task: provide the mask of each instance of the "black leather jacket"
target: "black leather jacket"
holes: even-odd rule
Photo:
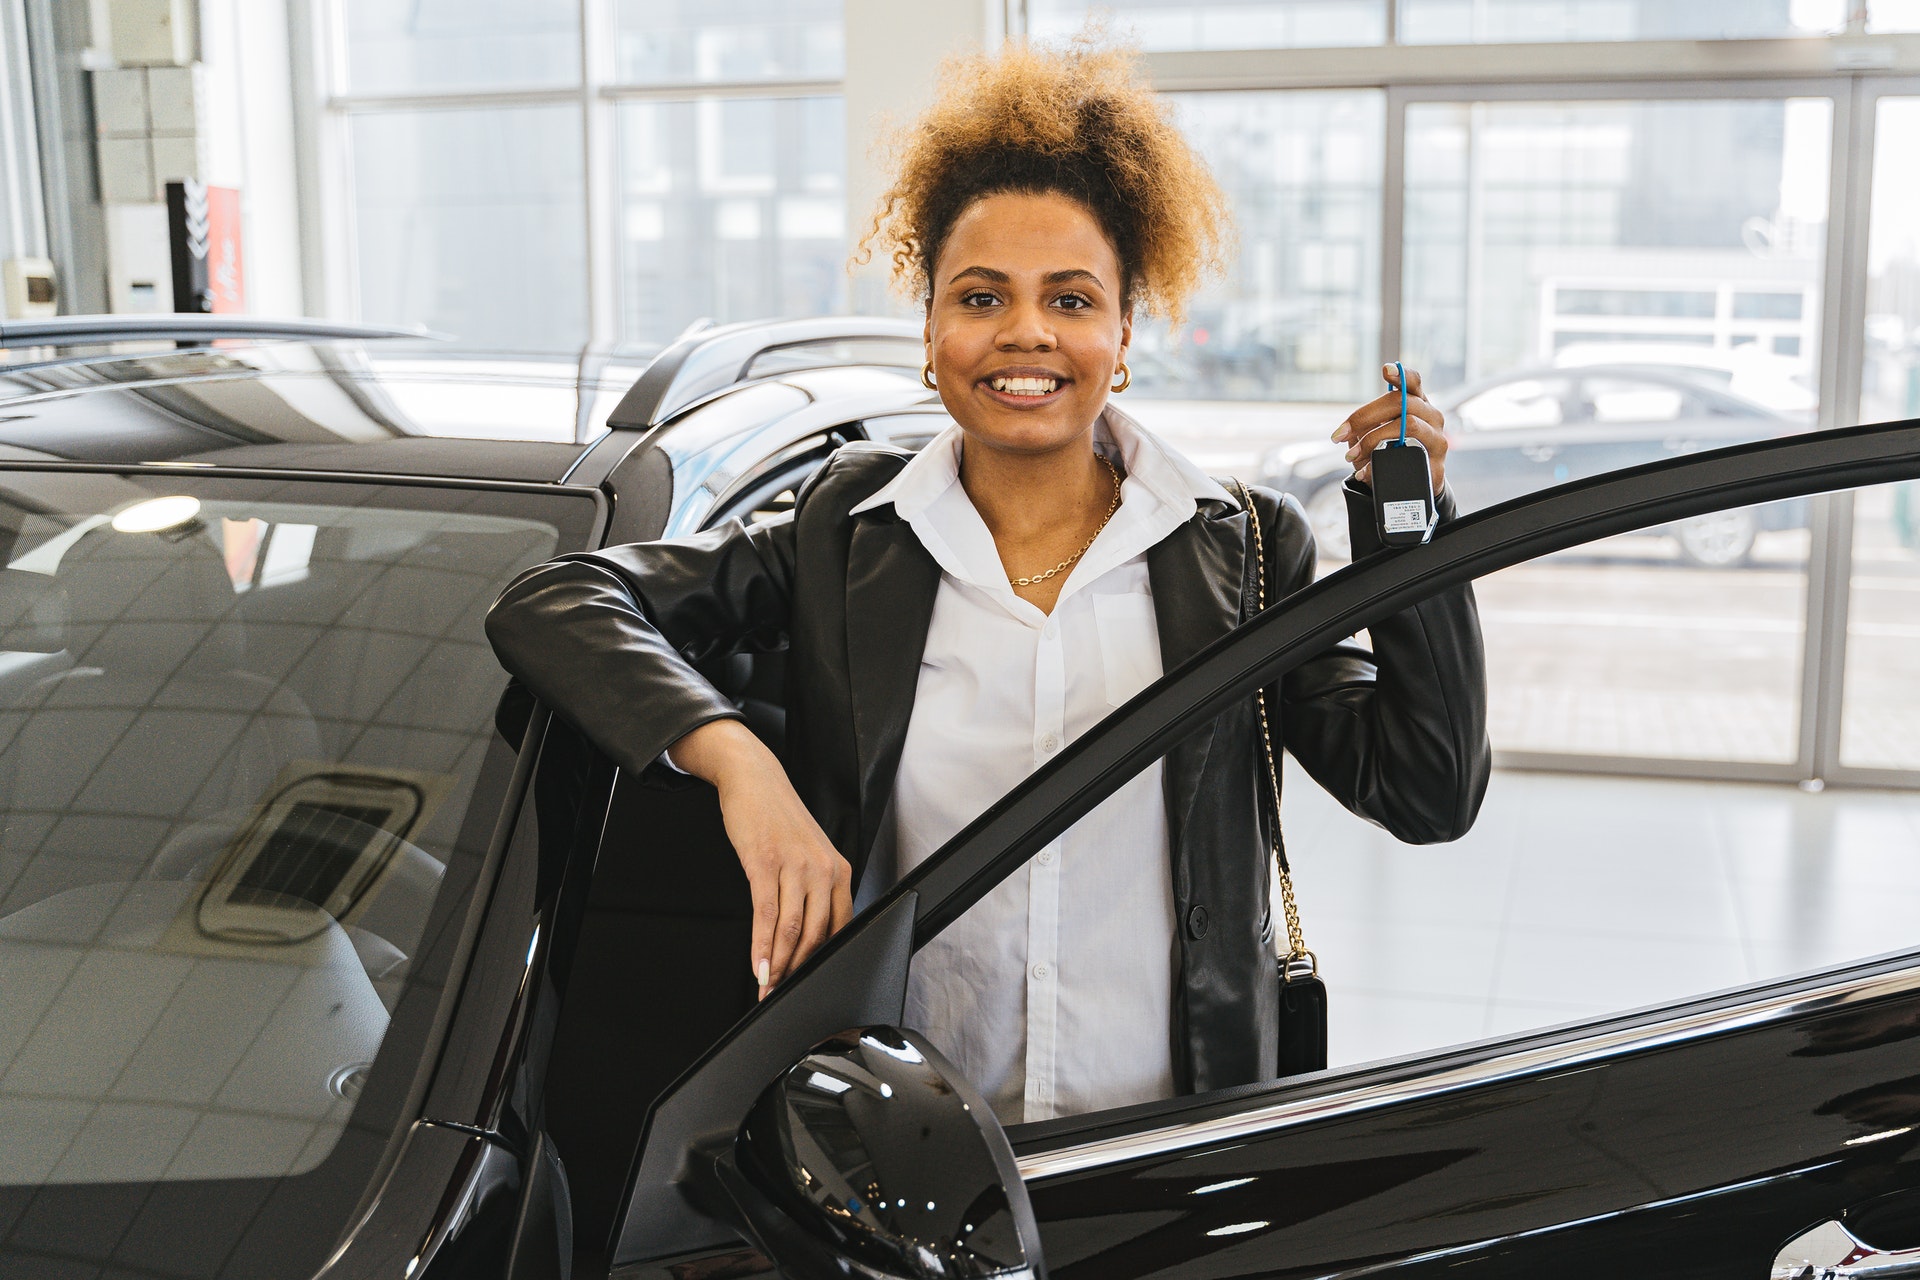
[[[527,572],[507,587],[486,622],[501,662],[627,770],[647,769],[671,743],[705,722],[740,714],[691,664],[735,652],[788,649],[786,767],[797,791],[859,878],[879,836],[909,720],[940,570],[890,505],[851,516],[850,509],[894,477],[908,455],[879,445],[846,445],[798,495],[792,515],[746,528],[737,522],[693,537],[564,556]],[[1473,824],[1490,772],[1483,651],[1472,590],[1461,585],[1370,628],[1375,652],[1344,642],[1296,669],[1269,695],[1275,738],[1343,805],[1409,843],[1455,840]],[[1251,698],[1173,748],[1164,770],[1181,961],[1171,1033],[1180,1088],[1193,1093],[1265,1080],[1275,1075],[1278,997],[1268,858],[1259,803],[1258,730]],[[1164,666],[1170,671],[1241,621],[1248,520],[1242,508],[1211,500],[1146,555]],[[1270,601],[1311,582],[1316,558],[1308,523],[1295,501],[1255,488],[1268,550]],[[1377,549],[1367,495],[1355,485],[1349,493],[1356,556]],[[1302,904],[1311,940],[1312,902]]]

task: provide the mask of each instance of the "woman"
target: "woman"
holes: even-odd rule
[[[916,457],[869,445],[843,448],[799,494],[791,516],[684,539],[562,557],[509,586],[487,621],[501,661],[629,770],[665,762],[712,783],[755,899],[751,963],[763,995],[851,916],[854,885],[871,897],[1118,704],[1241,621],[1249,522],[1236,497],[1107,403],[1124,388],[1135,307],[1174,316],[1216,253],[1226,219],[1221,194],[1124,53],[1078,46],[1063,52],[1022,48],[949,66],[940,97],[904,141],[899,172],[870,235],[925,304],[925,371],[955,423]],[[1277,994],[1257,726],[1250,699],[1134,779],[919,953],[911,973],[907,1018],[952,1057],[1010,1123],[1269,1079],[1276,1069]],[[1275,738],[1348,807],[1412,842],[1454,839],[1472,823],[1488,774],[1480,640],[1470,592],[1462,586],[1372,628],[1376,654],[1343,644],[1288,675],[1271,696]],[[783,765],[689,664],[722,652],[787,647],[788,726]],[[1311,581],[1316,555],[1299,507],[1256,490],[1274,599]],[[1393,390],[1352,413],[1334,435],[1351,443],[1355,554],[1377,547],[1365,488],[1367,451],[1397,425],[1400,398]],[[1428,448],[1445,517],[1443,418],[1408,374],[1410,432]]]

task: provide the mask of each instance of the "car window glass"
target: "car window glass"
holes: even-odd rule
[[[1811,502],[1796,499],[1608,538],[1485,576],[1475,584],[1487,649],[1490,731],[1499,764],[1475,826],[1453,843],[1411,845],[1343,807],[1292,757],[1284,763],[1284,819],[1305,937],[1331,992],[1330,1065],[1336,1069],[1669,1004],[1919,945],[1920,805],[1908,794],[1801,790],[1790,781],[1727,783],[1577,773],[1594,756],[1704,759],[1763,769],[1794,758]],[[1920,696],[1889,639],[1914,621],[1902,591],[1920,581],[1920,541],[1897,537],[1907,486],[1861,491],[1860,506],[1896,532],[1875,540],[1876,577],[1886,581],[1855,638],[1863,680],[1891,703],[1858,731],[1903,744],[1902,717],[1920,718]],[[1054,845],[1009,877],[1029,912],[1002,912],[1018,927],[1043,898],[1067,921],[1076,902],[1111,901],[1086,885],[1041,892],[1045,878],[1072,872],[1072,848]],[[1147,988],[1132,972],[1090,1000],[1054,1004],[1045,1034],[1105,1017]],[[1143,964],[1178,963],[1144,940],[1176,941],[1190,929],[1192,906],[1154,883],[1168,904],[1164,926],[1129,933]],[[1059,953],[1027,958],[1023,1014],[1042,963],[1062,991],[1075,960],[1064,925],[1046,936]],[[931,946],[916,958],[959,972],[960,955]],[[1158,794],[1160,761],[1127,783]],[[976,984],[983,951],[975,937],[962,949]],[[1267,920],[1279,946],[1285,917],[1276,897]],[[1104,852],[1134,833],[1102,835]],[[1031,930],[1011,926],[1016,949]]]
[[[1475,829],[1452,846],[1406,847],[1348,814],[1295,772],[1286,794],[1304,911],[1334,994],[1333,1059],[1352,1064],[1679,1001],[1920,944],[1912,907],[1920,893],[1920,807],[1906,794],[1802,790],[1785,774],[1796,753],[1812,503],[1799,500],[1729,511],[1597,542],[1491,574],[1475,583],[1488,655],[1490,734],[1500,762]],[[1890,703],[1884,724],[1919,707],[1903,666],[1870,624],[1857,677]],[[1584,772],[1599,756],[1645,760],[1652,776],[1665,758],[1717,762],[1729,773],[1773,781],[1720,782]],[[1920,573],[1914,551],[1889,540],[1874,603],[1878,631],[1902,624],[1906,581]]]
[[[918,412],[914,413],[883,415],[870,418],[863,423],[869,438],[892,444],[897,447],[917,451],[952,424],[952,419],[943,412]]]
[[[564,500],[564,521],[527,496],[163,477],[18,474],[0,480],[0,990],[0,1187],[293,1177],[321,1166],[342,1136],[425,941],[423,933],[469,815],[504,680],[480,629],[486,608],[509,578],[583,536],[587,504]]]
[[[1694,399],[1678,388],[1627,378],[1587,378],[1582,383],[1583,398],[1592,408],[1592,420],[1598,423],[1644,424],[1674,421],[1695,411]]]
[[[1562,401],[1568,390],[1565,379],[1535,379],[1527,378],[1504,383],[1480,392],[1463,402],[1456,411],[1465,426],[1477,430],[1496,430],[1552,427],[1560,424],[1566,416]]]
[[[851,365],[868,365],[918,370],[923,357],[922,344],[916,339],[877,337],[825,339],[770,348],[754,356],[743,373],[743,379],[822,368],[839,368]]]

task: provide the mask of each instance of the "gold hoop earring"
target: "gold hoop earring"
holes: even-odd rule
[[[1119,366],[1119,372],[1122,380],[1116,385],[1110,386],[1110,393],[1118,393],[1126,391],[1131,384],[1131,372],[1129,366],[1123,362]]]
[[[931,362],[924,362],[920,377],[923,385],[930,390],[937,390],[937,386],[934,380]]]

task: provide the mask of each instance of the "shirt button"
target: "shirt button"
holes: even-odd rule
[[[1206,935],[1210,926],[1210,917],[1207,908],[1203,905],[1195,905],[1189,910],[1187,923],[1190,937],[1196,940],[1203,939]]]
[[[1059,740],[1056,735],[1049,733],[1042,737],[1039,744],[1042,753],[1051,753],[1059,747]]]
[[[1051,971],[1049,966],[1044,963],[1038,963],[1033,966],[1031,971],[1033,978],[1037,980],[1044,980],[1048,978]]]
[[[1054,854],[1052,848],[1042,850],[1038,857],[1038,862],[1044,866],[1048,866],[1052,864],[1054,860]]]
[[[1057,637],[1058,631],[1058,625],[1053,619],[1049,619],[1044,625],[1042,633],[1045,639],[1051,640]]]

